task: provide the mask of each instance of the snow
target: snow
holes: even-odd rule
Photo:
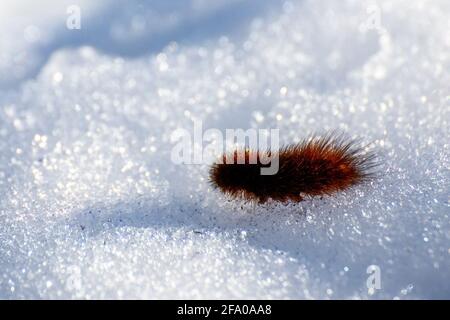
[[[123,7],[110,1],[46,1],[44,5],[30,5],[23,1],[3,1],[0,5],[2,34],[0,48],[0,298],[252,298],[381,299],[450,298],[449,142],[450,98],[450,30],[448,1],[306,1],[290,2],[216,1],[129,2]],[[173,131],[182,128],[192,130],[194,120],[202,120],[204,128],[279,128],[281,143],[295,142],[312,133],[338,129],[372,144],[382,162],[378,178],[371,183],[334,196],[285,205],[272,204],[261,206],[228,199],[208,185],[208,165],[177,165],[170,161]],[[75,3],[81,7],[81,30],[65,29],[66,6]],[[367,270],[372,264],[380,268],[381,288],[369,291]]]

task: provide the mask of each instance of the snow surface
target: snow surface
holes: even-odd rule
[[[450,98],[450,4],[447,0],[345,1],[303,1],[282,3],[275,1],[127,1],[127,6],[105,1],[45,1],[43,5],[11,0],[0,3],[0,138],[0,298],[344,298],[357,299],[450,298],[449,144]],[[372,144],[383,163],[378,180],[333,197],[305,201],[299,204],[257,206],[227,199],[208,185],[208,165],[176,165],[170,161],[172,132],[178,128],[192,129],[193,119],[202,120],[205,128],[279,128],[281,143],[295,142],[313,132],[339,129]],[[76,3],[82,9],[82,30],[65,29],[66,5]],[[366,283],[369,265],[380,266],[382,287],[370,295]],[[373,28],[373,3],[379,8],[380,28]]]

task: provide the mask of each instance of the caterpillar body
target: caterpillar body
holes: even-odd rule
[[[330,133],[322,137],[313,136],[298,143],[286,146],[277,151],[264,151],[244,149],[235,151],[231,156],[233,160],[231,164],[226,163],[227,154],[223,155],[222,161],[214,163],[210,169],[210,182],[212,186],[219,189],[226,194],[234,198],[239,198],[260,203],[264,203],[270,199],[283,202],[289,201],[300,202],[306,197],[328,195],[341,191],[370,180],[374,175],[373,169],[378,165],[372,152],[365,152],[363,147],[358,146],[357,142],[334,133]],[[262,160],[263,156],[271,158],[278,157],[279,165],[278,172],[272,175],[262,175],[260,168],[269,166]],[[242,164],[237,161],[240,152],[245,156],[245,160]],[[256,161],[251,162],[252,156]]]

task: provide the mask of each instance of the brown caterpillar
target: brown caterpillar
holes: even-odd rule
[[[226,194],[234,198],[241,197],[249,201],[263,203],[270,199],[283,202],[290,201],[298,202],[308,197],[327,195],[347,189],[353,186],[369,180],[375,173],[371,170],[378,165],[375,160],[375,155],[371,152],[365,153],[363,147],[358,147],[356,141],[344,138],[342,134],[337,135],[333,132],[321,137],[313,137],[292,145],[282,147],[277,153],[279,161],[279,168],[277,173],[273,175],[261,175],[260,168],[269,166],[261,159],[264,151],[266,156],[271,156],[271,151],[236,150],[230,156],[235,160],[230,164],[226,164],[226,153],[222,156],[223,162],[213,164],[210,170],[210,182],[214,187],[219,189]],[[239,165],[237,160],[240,151],[243,159],[245,153],[245,162]],[[255,157],[258,161],[250,162],[251,157]]]

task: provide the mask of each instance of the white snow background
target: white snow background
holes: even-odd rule
[[[450,94],[450,6],[449,0],[343,1],[308,0],[291,2],[244,0],[132,1],[20,1],[1,1],[0,7],[0,298],[312,298],[379,299],[450,298],[449,146]],[[298,204],[255,206],[225,197],[208,185],[208,165],[176,165],[170,161],[172,132],[179,128],[192,129],[193,120],[202,120],[205,128],[279,128],[281,143],[293,143],[312,133],[338,129],[371,144],[382,162],[378,178],[371,183],[334,196],[304,201]],[[380,266],[382,287],[369,294],[366,283],[369,265]],[[81,8],[81,30],[66,29],[67,7],[74,4]]]

